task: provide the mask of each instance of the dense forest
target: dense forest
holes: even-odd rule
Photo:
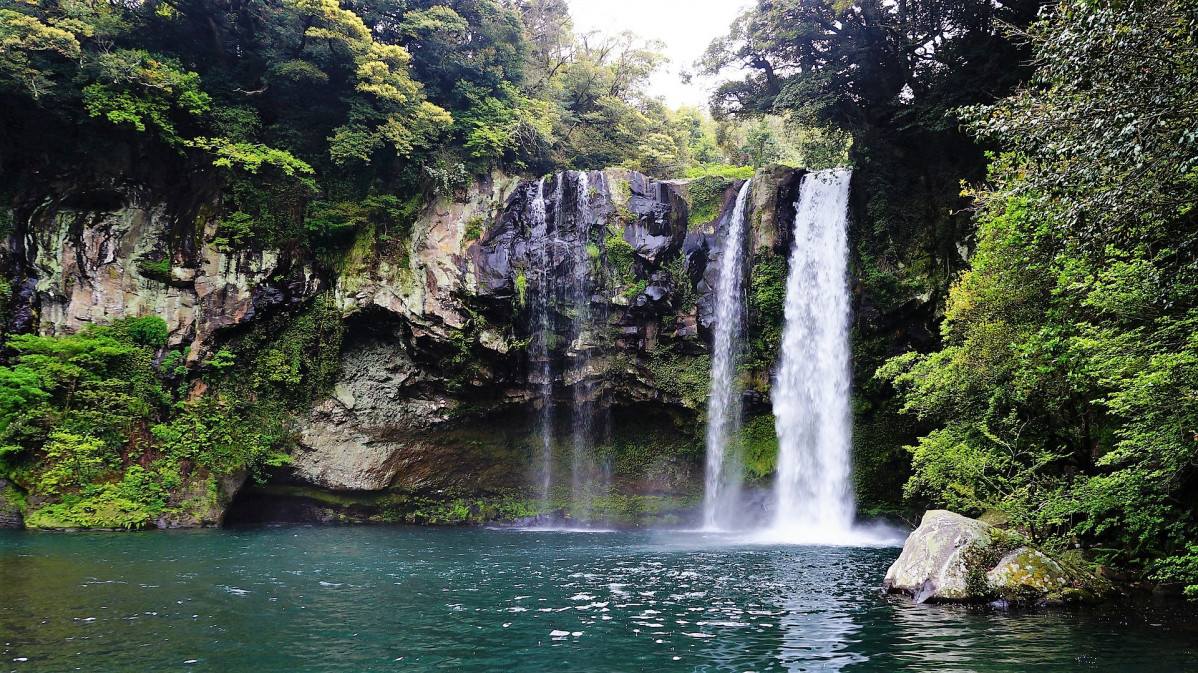
[[[852,246],[856,490],[865,509],[944,507],[968,514],[999,513],[1049,548],[1086,548],[1087,560],[1198,589],[1198,83],[1198,7],[1186,0],[761,0],[714,43],[695,67],[722,80],[707,110],[669,108],[646,87],[664,57],[637,36],[576,33],[563,0],[1,0],[0,5],[0,225],[7,237],[41,205],[33,198],[49,184],[87,185],[97,199],[122,179],[170,194],[178,219],[167,254],[138,259],[142,274],[170,283],[176,265],[200,248],[302,250],[318,268],[340,268],[368,231],[377,251],[403,249],[415,218],[429,203],[459,198],[480,176],[624,167],[659,179],[746,178],[765,165],[854,166]],[[346,328],[341,309],[319,298],[263,320],[207,353],[168,346],[167,325],[151,314],[56,336],[44,333],[29,299],[35,282],[9,254],[0,287],[5,366],[0,367],[0,476],[15,483],[10,500],[42,499],[34,519],[135,527],[174,502],[174,492],[216,488],[188,475],[244,471],[259,477],[287,462],[294,439],[287,422],[332,389]],[[214,190],[220,194],[219,227],[211,241],[195,235],[195,218],[212,216],[194,195]],[[767,265],[754,269],[755,302],[770,304]],[[782,321],[767,305],[757,319]]]

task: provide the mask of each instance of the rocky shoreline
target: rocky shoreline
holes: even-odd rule
[[[883,584],[884,592],[910,596],[915,603],[989,603],[1001,605],[1038,605],[1045,606],[1095,602],[1121,594],[1113,582],[1060,555],[1052,555],[1038,548],[1017,532],[945,510],[929,510],[907,540],[900,555],[887,571]]]

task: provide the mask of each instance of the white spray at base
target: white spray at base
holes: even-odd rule
[[[735,380],[736,358],[741,349],[744,311],[744,261],[746,208],[748,198],[752,191],[752,179],[744,183],[737,196],[720,259],[715,298],[711,379],[707,410],[705,495],[704,502],[704,529],[715,530],[728,523],[722,520],[739,495],[740,470],[728,470],[728,464],[739,463],[739,455],[726,460],[726,448],[736,441],[739,433],[741,412],[740,397]]]
[[[853,529],[854,501],[851,486],[850,348],[848,335],[850,308],[847,272],[847,214],[851,170],[836,169],[804,175],[796,210],[793,248],[787,282],[780,367],[771,392],[779,445],[775,490],[775,518],[768,537],[778,542],[846,544],[859,537]]]

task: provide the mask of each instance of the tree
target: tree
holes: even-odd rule
[[[979,240],[970,271],[955,286],[947,304],[944,348],[927,356],[908,354],[890,361],[880,373],[902,389],[908,410],[934,421],[936,428],[914,446],[915,467],[907,493],[920,501],[973,509],[1002,508],[1039,536],[1059,542],[1071,536],[1108,548],[1106,561],[1143,565],[1159,579],[1184,582],[1198,596],[1198,557],[1191,542],[1198,533],[1198,339],[1198,230],[1195,225],[1198,110],[1189,96],[1198,82],[1198,52],[1191,44],[1198,8],[1183,0],[1154,3],[1065,0],[1024,33],[1035,47],[1038,69],[1033,83],[994,105],[970,108],[966,113],[974,130],[1002,143],[1008,151],[993,158],[990,185],[975,192],[981,204]]]

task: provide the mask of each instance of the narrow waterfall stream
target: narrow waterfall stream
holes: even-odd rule
[[[704,529],[718,529],[730,525],[729,517],[739,498],[740,457],[728,455],[728,449],[739,443],[739,433],[741,418],[741,396],[736,384],[736,357],[743,350],[744,294],[745,223],[748,197],[752,192],[752,179],[741,187],[732,213],[719,263],[719,272],[715,295],[711,379],[707,410],[705,493],[703,519]]]
[[[529,196],[527,215],[529,222],[528,293],[532,301],[529,315],[532,340],[529,350],[530,374],[537,386],[539,402],[536,431],[540,441],[537,471],[542,499],[551,502],[555,486],[563,484],[565,477],[555,475],[556,417],[555,386],[558,379],[571,388],[571,451],[569,468],[570,516],[576,521],[589,521],[594,496],[606,489],[606,471],[596,466],[593,456],[597,418],[602,420],[605,411],[596,399],[598,388],[591,359],[599,346],[592,302],[596,282],[594,253],[589,245],[596,218],[590,205],[591,191],[588,173],[562,172],[553,176],[552,193],[546,194],[546,178],[539,180]],[[563,283],[562,272],[569,272]]]
[[[546,503],[550,500],[553,477],[553,428],[554,422],[552,348],[553,326],[550,291],[552,287],[553,247],[548,242],[549,234],[545,198],[545,178],[540,178],[529,204],[530,238],[541,243],[533,247],[530,261],[532,267],[522,276],[525,285],[517,290],[525,297],[529,294],[527,287],[530,275],[534,285],[531,292],[532,303],[530,313],[532,339],[529,347],[530,373],[535,379],[539,404],[537,423],[541,446],[537,469],[542,498]]]
[[[595,442],[595,421],[599,411],[595,398],[597,391],[596,380],[592,375],[592,355],[597,343],[597,332],[592,307],[592,298],[595,287],[595,265],[589,245],[591,228],[594,222],[590,205],[590,185],[588,172],[579,172],[576,179],[572,212],[573,236],[569,241],[572,266],[566,306],[570,321],[568,350],[573,374],[572,441],[572,516],[577,522],[590,520],[594,496],[605,487],[592,455]],[[559,189],[559,209],[566,209],[566,191]]]
[[[773,404],[780,449],[775,486],[776,508],[773,535],[790,542],[834,543],[852,536],[854,505],[850,482],[851,462],[850,373],[848,333],[850,308],[847,275],[847,211],[851,171],[836,169],[804,175],[796,210],[794,243],[786,289],[785,318],[780,368],[773,389]]]

